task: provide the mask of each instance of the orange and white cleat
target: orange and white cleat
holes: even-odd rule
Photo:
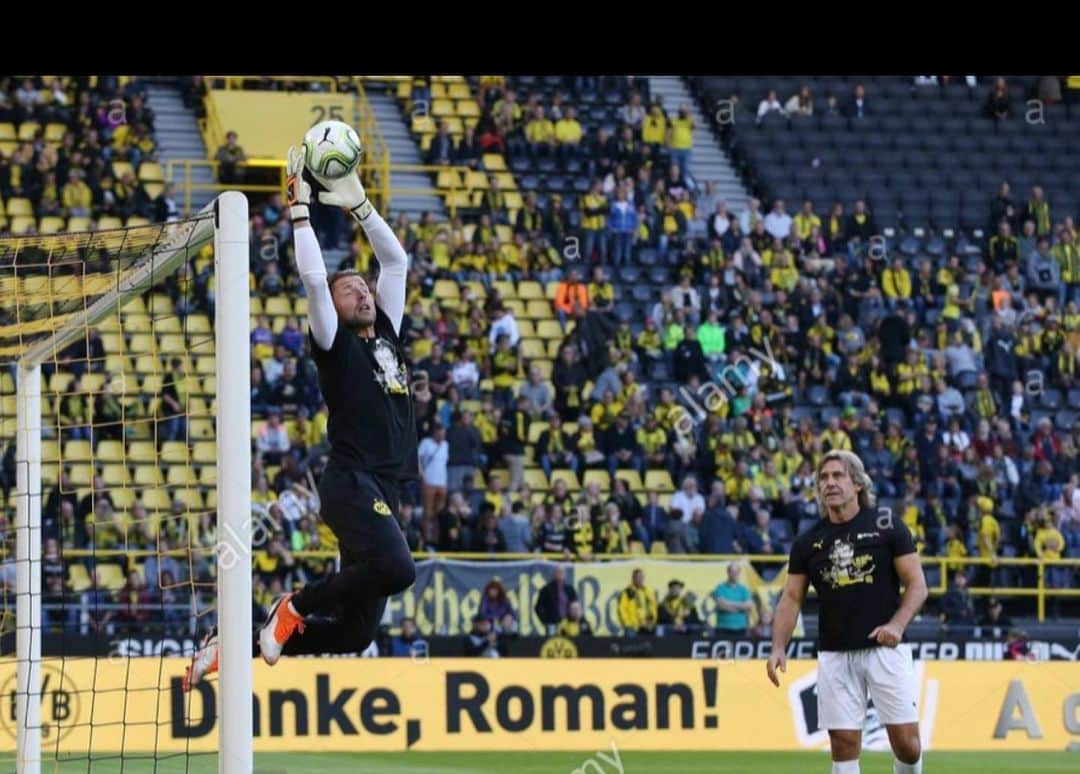
[[[182,688],[184,692],[190,692],[192,686],[202,681],[209,675],[218,671],[220,643],[216,626],[206,636],[200,646],[193,655],[191,664],[186,668],[185,675],[182,681]]]
[[[294,594],[289,593],[282,596],[276,601],[271,609],[267,620],[259,633],[260,648],[264,661],[271,666],[277,663],[281,655],[284,646],[296,630],[303,634],[304,628],[303,617],[294,612],[289,603]]]

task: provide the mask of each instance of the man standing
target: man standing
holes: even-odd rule
[[[768,678],[778,687],[777,669],[786,671],[786,649],[809,584],[813,583],[819,598],[818,714],[820,725],[829,731],[834,774],[858,774],[862,731],[866,718],[868,693],[885,725],[895,757],[894,774],[922,774],[916,686],[910,647],[902,643],[903,631],[928,597],[926,582],[910,532],[899,517],[889,512],[876,513],[872,483],[859,458],[848,451],[834,450],[824,455],[817,471],[816,490],[826,516],[795,540],[791,550],[788,580],[774,615],[772,653],[767,663]],[[906,588],[901,598],[900,584]]]

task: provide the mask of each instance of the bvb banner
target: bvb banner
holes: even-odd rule
[[[502,582],[519,617],[520,634],[524,636],[546,634],[534,608],[540,591],[551,579],[554,563],[540,560],[491,563],[437,559],[417,562],[417,582],[408,590],[390,600],[388,606],[391,624],[396,627],[405,616],[415,618],[420,631],[442,636],[464,635],[472,628],[471,620],[477,611],[484,586],[495,577]],[[635,561],[587,562],[567,564],[567,582],[575,588],[585,616],[596,636],[617,636],[623,631],[618,618],[618,594],[630,584],[632,572],[640,568],[645,572],[645,583],[656,592],[659,602],[666,594],[669,581],[677,579],[684,583],[686,592],[694,601],[704,624],[715,624],[716,603],[712,595],[717,585],[726,580],[727,562],[684,562],[644,559]],[[755,596],[761,608],[774,608],[786,580],[786,568],[770,582],[764,582],[748,561],[738,561],[743,570],[740,579]],[[800,624],[795,636],[803,634]]]
[[[828,736],[817,723],[815,662],[790,661],[780,689],[767,682],[763,661],[697,662],[685,659],[629,662],[623,660],[357,659],[287,658],[272,668],[255,661],[253,708],[256,751],[555,750],[597,750],[614,744],[625,750],[780,750],[825,749]],[[43,749],[53,753],[84,755],[115,751],[208,752],[217,749],[216,680],[185,696],[180,687],[185,659],[80,659],[66,662],[49,661],[43,666]],[[1062,750],[1080,741],[1080,672],[1070,663],[916,663],[923,747],[932,750]],[[0,662],[4,706],[0,710],[0,748],[14,750],[15,661]],[[865,748],[886,749],[886,733],[871,709],[864,731]]]

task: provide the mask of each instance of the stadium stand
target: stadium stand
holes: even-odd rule
[[[1075,378],[1080,341],[1080,245],[1076,233],[1075,160],[1067,147],[1080,121],[1080,104],[1044,104],[1045,123],[1026,123],[1029,81],[1008,77],[1004,102],[992,97],[992,81],[922,86],[901,78],[693,78],[690,85],[710,116],[727,99],[734,121],[716,121],[715,132],[764,208],[729,214],[700,180],[672,165],[669,107],[651,101],[647,78],[500,77],[370,81],[395,93],[429,162],[447,168],[432,175],[452,218],[388,216],[411,258],[404,336],[428,384],[415,390],[424,461],[445,444],[449,463],[426,467],[399,518],[414,551],[502,553],[539,551],[569,557],[614,553],[781,554],[818,513],[810,475],[821,454],[834,447],[857,450],[878,482],[881,502],[908,522],[926,556],[1080,557],[1080,388]],[[293,268],[291,233],[278,197],[252,204],[252,246],[276,245],[275,260],[251,256],[255,512],[283,528],[257,547],[255,590],[265,608],[282,589],[323,572],[329,564],[294,553],[333,548],[333,536],[319,524],[313,492],[326,448],[326,418],[305,333],[306,300]],[[5,230],[76,228],[154,216],[149,181],[120,196],[134,169],[140,182],[155,180],[151,115],[142,134],[99,124],[118,89],[134,109],[139,83],[62,79],[66,103],[28,107],[15,80],[4,84],[0,118]],[[144,486],[162,480],[204,503],[214,485],[211,414],[215,376],[193,361],[190,447],[141,439],[60,438],[68,460],[94,442],[104,489],[127,476]],[[139,364],[151,343],[102,331],[103,352]],[[974,572],[977,585],[1035,585],[1034,572],[1003,568]],[[371,277],[378,268],[365,241],[354,231],[345,265]],[[213,298],[197,294],[184,329],[209,331]],[[147,488],[137,507],[183,512],[184,503]],[[34,189],[27,182],[58,142],[56,172]],[[1080,579],[1068,568],[1050,568],[1045,583],[1075,589]],[[171,464],[191,456],[198,480],[173,480]],[[72,563],[66,578],[74,589],[90,586],[87,567]],[[116,591],[129,580],[120,566],[97,581]],[[156,352],[182,355],[186,342],[178,330]],[[143,383],[142,402],[148,407],[162,385]],[[814,103],[811,116],[796,95],[805,84]],[[184,85],[196,107],[201,78]],[[187,298],[163,288],[162,304]],[[71,169],[86,166],[86,192]],[[582,505],[589,518],[566,521]]]

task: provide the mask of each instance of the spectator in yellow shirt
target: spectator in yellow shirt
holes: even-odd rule
[[[658,607],[655,592],[644,585],[644,572],[640,569],[635,569],[632,575],[632,583],[619,594],[618,608],[619,622],[630,636],[640,633],[650,634],[655,628],[658,618]]]
[[[652,146],[654,157],[664,143],[667,135],[668,121],[660,102],[654,102],[642,123],[641,132],[642,143]]]
[[[90,188],[83,179],[83,172],[79,170],[71,170],[69,177],[69,182],[63,187],[62,196],[62,204],[69,217],[89,217],[93,194]]]
[[[556,138],[555,126],[551,120],[545,117],[544,107],[538,105],[535,109],[533,117],[525,127],[525,135],[530,151],[534,158],[543,155],[549,155]]]
[[[688,168],[690,164],[693,146],[693,132],[695,124],[688,105],[680,105],[677,117],[672,120],[669,135],[669,149],[673,163],[679,167],[681,177],[685,178],[688,174]]]
[[[882,286],[882,292],[885,297],[887,306],[891,309],[895,308],[896,301],[900,299],[910,299],[912,295],[912,283],[909,271],[904,267],[903,260],[898,257],[893,260],[892,267],[883,271],[881,280]]]
[[[560,158],[565,159],[573,156],[578,153],[583,134],[581,125],[577,119],[577,113],[575,108],[571,106],[566,109],[565,115],[556,122],[554,128],[555,140]]]

